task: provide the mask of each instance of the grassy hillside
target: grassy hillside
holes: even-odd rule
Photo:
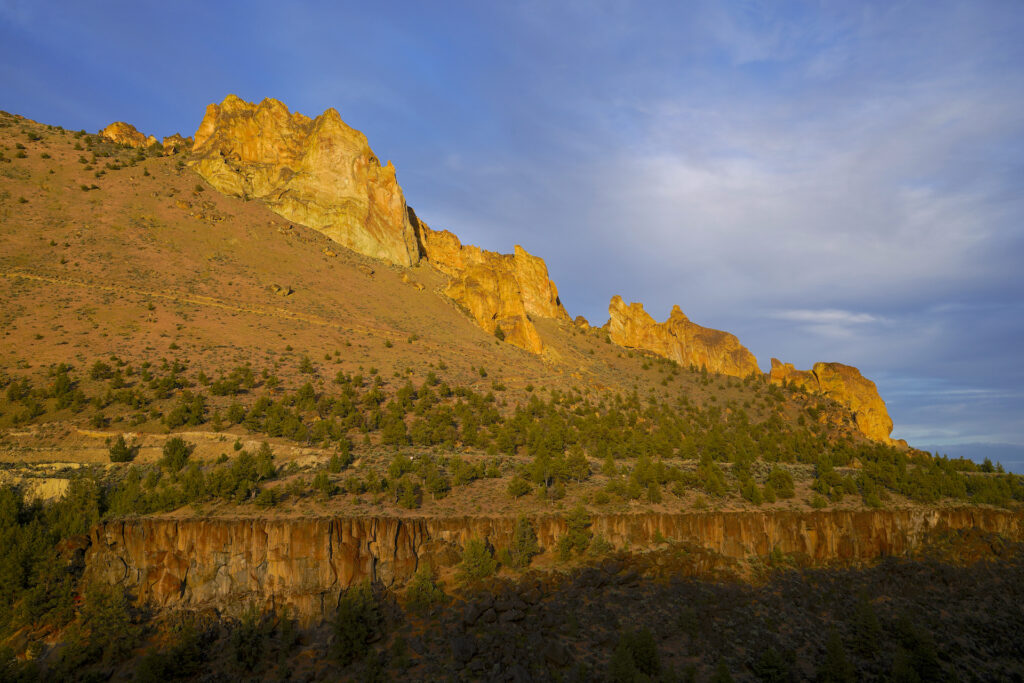
[[[908,498],[928,502],[951,498],[1006,503],[1020,494],[1013,481],[961,474],[976,469],[969,461],[933,462],[923,454],[904,454],[866,442],[854,431],[848,411],[825,399],[767,385],[760,377],[741,380],[700,372],[612,345],[600,328],[583,331],[567,323],[537,321],[548,351],[540,358],[486,335],[440,293],[444,277],[427,264],[410,269],[393,268],[342,249],[315,231],[288,224],[262,206],[211,192],[187,167],[187,156],[123,148],[98,139],[4,114],[0,134],[4,183],[0,199],[0,263],[4,324],[0,371],[3,462],[36,463],[36,469],[9,473],[12,478],[52,473],[52,463],[96,463],[112,481],[131,476],[156,485],[139,512],[166,511],[189,502],[217,507],[260,504],[264,508],[396,511],[413,507],[440,514],[557,509],[578,502],[606,506],[684,509],[697,505],[879,505]],[[229,496],[195,485],[186,494],[179,477],[213,476],[266,441],[274,455],[274,472]],[[153,469],[173,432],[194,447],[182,472]],[[125,433],[134,463],[110,467],[110,441]]]

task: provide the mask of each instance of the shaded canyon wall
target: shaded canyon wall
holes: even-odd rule
[[[364,517],[360,518],[220,519],[177,519],[145,518],[107,522],[93,529],[86,555],[87,574],[108,582],[124,584],[135,596],[163,608],[213,608],[233,614],[251,604],[286,606],[307,621],[332,612],[341,590],[366,579],[399,586],[411,576],[421,561],[448,567],[458,562],[460,548],[469,538],[487,538],[496,549],[509,546],[515,522],[512,518],[420,518]],[[945,508],[937,509],[709,512],[594,516],[592,530],[619,547],[647,547],[659,534],[667,539],[692,543],[732,559],[767,555],[773,551],[804,555],[816,563],[869,560],[887,555],[901,555],[917,547],[931,530],[972,528],[1024,539],[1024,513],[980,508]],[[559,517],[538,517],[532,521],[543,549],[552,549],[566,528]]]

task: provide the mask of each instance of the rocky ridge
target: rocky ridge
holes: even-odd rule
[[[779,384],[790,383],[804,388],[810,392],[824,395],[849,408],[853,414],[858,429],[867,437],[880,442],[906,446],[906,441],[893,441],[890,437],[893,427],[893,423],[873,381],[864,377],[857,368],[839,363],[817,362],[810,371],[797,370],[791,363],[783,363],[775,358],[771,358],[770,382]]]
[[[100,136],[117,144],[135,148],[147,147],[159,141],[153,136],[147,136],[136,129],[133,125],[119,121],[111,124],[99,131]]]
[[[163,138],[162,143],[165,154],[175,154],[191,149],[195,140],[191,137],[182,137],[179,132],[174,134]]]
[[[678,306],[674,306],[668,319],[663,323],[657,323],[644,309],[642,303],[631,303],[628,307],[620,296],[614,296],[609,305],[610,319],[606,327],[612,342],[624,347],[645,350],[670,359],[684,366],[706,367],[708,371],[739,377],[745,377],[751,374],[761,374],[756,358],[734,335],[726,332],[704,327],[691,322]]]
[[[109,522],[93,528],[85,553],[86,573],[104,581],[125,586],[140,599],[166,609],[210,607],[233,614],[251,604],[288,606],[307,620],[317,620],[335,607],[340,591],[367,578],[389,586],[401,586],[423,562],[442,568],[458,563],[460,549],[471,538],[485,539],[496,548],[509,547],[515,526],[514,518],[427,518],[361,517],[351,518],[130,519]],[[711,512],[671,514],[595,514],[590,530],[618,547],[643,548],[667,540],[688,543],[727,558],[744,559],[778,553],[801,556],[813,564],[866,561],[912,551],[934,530],[976,529],[1000,534],[1017,541],[1024,535],[1024,520],[1019,512],[976,508],[923,509]],[[542,548],[552,549],[567,529],[563,518],[547,516],[531,520]]]
[[[423,258],[451,278],[445,294],[462,306],[482,329],[495,334],[499,327],[509,343],[538,354],[544,347],[528,316],[568,319],[543,261],[517,246],[513,255],[498,254],[463,244],[451,232],[429,230],[407,206],[392,163],[382,167],[363,134],[346,125],[333,108],[314,119],[290,112],[284,104],[271,98],[254,105],[230,95],[220,105],[210,104],[195,137],[193,168],[218,191],[234,196],[261,199],[269,208],[287,219],[318,230],[353,251],[401,266],[413,266]]]
[[[444,293],[467,311],[481,328],[488,332],[501,335],[507,341],[533,353],[541,353],[544,344],[529,317],[534,316],[569,321],[569,316],[559,300],[557,286],[550,280],[545,262],[516,244],[512,255],[487,251],[472,245],[463,245],[455,235],[447,230],[435,231],[416,220],[422,252],[426,260],[451,278]]]
[[[210,104],[192,143],[194,169],[217,190],[228,195],[258,199],[284,218],[318,230],[354,251],[404,267],[425,261],[450,278],[443,293],[465,311],[480,328],[532,353],[542,353],[545,346],[531,319],[539,317],[571,322],[543,261],[516,244],[513,254],[500,254],[464,244],[451,231],[434,231],[407,206],[392,163],[382,166],[362,133],[346,125],[333,108],[313,119],[289,110],[282,102],[268,98],[255,105],[230,94],[221,104]],[[706,367],[709,371],[740,377],[761,373],[755,357],[733,334],[696,325],[676,305],[665,322],[657,323],[639,303],[626,304],[618,295],[610,301],[607,329],[611,341],[621,346],[649,351],[686,366]],[[818,364],[805,374],[788,367],[786,378],[834,399],[854,411],[859,429],[870,438],[889,443],[892,423],[874,384],[849,365]],[[100,132],[103,136],[120,144],[143,146],[157,141],[118,121]],[[191,139],[175,135],[163,140],[169,154],[186,147]],[[772,381],[781,381],[783,371],[773,361]],[[578,328],[590,329],[585,320],[577,319]]]

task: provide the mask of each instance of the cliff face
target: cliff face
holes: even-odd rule
[[[156,138],[152,136],[147,137],[130,124],[123,122],[114,122],[100,131],[99,135],[117,144],[135,148],[146,147],[157,142]]]
[[[271,98],[254,105],[230,95],[220,105],[210,104],[194,139],[194,169],[218,191],[235,196],[261,199],[270,209],[288,219],[319,231],[353,251],[403,266],[412,266],[423,257],[451,278],[445,294],[466,309],[480,327],[492,333],[500,326],[508,342],[538,354],[543,346],[529,315],[569,320],[543,261],[517,246],[513,255],[499,254],[463,244],[451,232],[431,230],[408,209],[392,165],[381,166],[362,133],[346,125],[333,108],[314,119],[290,112],[284,104]]]
[[[391,164],[382,166],[362,133],[346,125],[333,108],[314,119],[289,111],[284,104],[271,98],[254,105],[229,94],[220,105],[210,104],[194,139],[194,169],[218,191],[243,198],[260,198],[269,208],[285,218],[320,231],[354,251],[406,267],[420,260],[416,237],[407,215],[405,200]]]
[[[777,383],[791,382],[803,387],[813,393],[821,393],[850,408],[853,413],[859,430],[869,438],[886,443],[895,443],[890,439],[893,423],[874,383],[863,376],[857,368],[837,363],[816,363],[810,371],[796,370],[793,365],[773,358],[771,362],[770,381]]]
[[[108,582],[123,584],[141,600],[149,600],[163,608],[214,608],[231,613],[243,610],[248,604],[288,606],[309,621],[331,612],[341,590],[367,578],[394,586],[411,577],[420,562],[449,567],[458,561],[460,547],[471,538],[485,538],[498,549],[510,545],[515,522],[508,518],[336,518],[185,520],[149,518],[105,523],[93,529],[86,556],[87,574]],[[975,528],[1017,539],[1024,537],[1024,520],[1020,513],[978,508],[857,511],[759,511],[597,516],[591,529],[616,545],[637,548],[652,544],[659,534],[669,540],[689,542],[730,558],[762,557],[774,551],[805,556],[815,562],[870,560],[881,556],[902,554],[917,547],[931,530]],[[542,548],[552,549],[566,528],[561,518],[543,517],[532,520]]]
[[[424,258],[451,278],[444,293],[466,309],[482,329],[492,334],[500,326],[508,342],[535,353],[541,353],[543,345],[529,317],[534,316],[568,321],[569,317],[559,299],[556,285],[549,279],[546,264],[517,245],[512,255],[486,251],[471,245],[463,245],[455,235],[447,230],[435,231],[414,218]]]
[[[674,306],[668,320],[658,324],[644,309],[642,303],[625,304],[621,297],[615,295],[610,302],[608,330],[611,341],[625,347],[646,350],[673,360],[685,367],[691,365],[706,367],[710,371],[744,378],[752,373],[761,374],[756,359],[750,351],[744,347],[734,335],[694,324],[686,317],[678,306]]]

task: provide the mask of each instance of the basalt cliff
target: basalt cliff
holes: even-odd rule
[[[232,614],[251,604],[288,606],[309,621],[330,613],[343,589],[366,579],[390,586],[402,586],[423,562],[440,568],[457,564],[461,547],[471,538],[482,538],[499,550],[510,545],[516,520],[509,518],[427,518],[363,517],[345,518],[135,519],[109,522],[94,528],[84,547],[87,573],[104,581],[123,585],[140,599],[165,609],[213,608]],[[665,540],[690,544],[725,558],[743,559],[778,554],[797,556],[812,564],[863,562],[912,552],[934,531],[968,529],[998,533],[1011,540],[1024,537],[1024,520],[1019,512],[972,507],[924,509],[712,512],[672,514],[618,514],[594,516],[591,530],[616,546],[642,550]],[[567,529],[564,519],[547,515],[531,520],[542,548],[552,549]]]
[[[882,442],[906,446],[904,441],[894,442],[890,437],[893,427],[893,423],[873,381],[864,377],[857,368],[839,363],[817,362],[810,371],[796,370],[792,363],[784,363],[772,357],[771,362],[770,381],[779,384],[790,382],[811,392],[824,395],[849,408],[853,415],[859,430],[869,438]]]
[[[668,319],[663,323],[657,323],[644,309],[642,303],[632,303],[627,306],[620,296],[614,296],[609,305],[610,318],[607,328],[611,341],[624,347],[642,349],[670,359],[684,366],[704,367],[713,372],[740,377],[761,373],[756,358],[734,335],[723,331],[702,327],[690,321],[678,306],[674,306]]]

